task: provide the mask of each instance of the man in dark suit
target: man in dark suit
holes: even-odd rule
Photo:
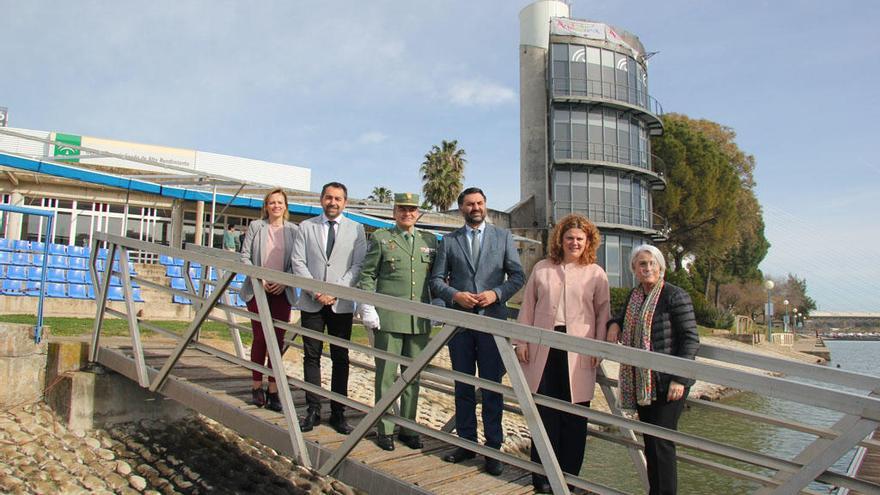
[[[524,284],[525,278],[511,232],[485,223],[487,210],[485,193],[478,188],[467,188],[458,196],[458,205],[466,225],[445,236],[437,252],[430,283],[432,293],[443,299],[448,307],[500,319],[507,319],[506,303]],[[461,327],[448,344],[453,370],[474,375],[478,368],[480,378],[500,382],[504,372],[504,366],[492,335]],[[475,388],[471,385],[455,382],[456,430],[459,437],[477,442],[477,429]],[[486,445],[498,450],[503,442],[502,419],[502,394],[482,389],[482,416]],[[473,452],[459,448],[443,458],[448,462],[457,463],[475,456]],[[493,475],[501,475],[504,466],[496,459],[486,458],[486,471]]]
[[[366,250],[365,232],[362,225],[347,218],[342,214],[347,201],[347,187],[341,183],[332,182],[323,186],[321,196],[322,214],[301,222],[298,234],[295,238],[292,256],[292,270],[295,275],[340,285],[353,286],[358,280]],[[301,326],[320,332],[327,331],[330,335],[347,340],[351,337],[354,302],[346,300],[340,300],[328,294],[316,293],[302,290],[296,306],[301,310]],[[349,369],[348,348],[330,344],[330,353],[332,364],[331,391],[347,397]],[[305,382],[321,386],[320,364],[323,342],[303,335],[304,359],[303,364]],[[307,412],[300,422],[301,431],[309,431],[321,422],[321,409],[320,396],[306,392]],[[340,433],[347,434],[353,430],[344,417],[344,405],[332,400],[329,425]]]

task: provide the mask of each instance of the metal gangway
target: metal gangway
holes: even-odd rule
[[[640,434],[648,434],[674,441],[689,452],[680,452],[679,461],[754,484],[756,493],[780,494],[819,493],[807,487],[813,480],[863,493],[880,493],[880,485],[829,470],[830,466],[856,446],[880,446],[876,440],[866,439],[880,423],[880,378],[702,344],[698,362],[547,331],[528,326],[312,280],[241,263],[236,254],[192,245],[179,249],[98,232],[95,239],[107,242],[107,268],[100,274],[96,268],[98,242],[93,243],[89,266],[95,286],[97,307],[90,360],[125,375],[143,387],[177,401],[316,470],[371,493],[531,493],[531,472],[546,474],[555,494],[568,494],[572,488],[603,494],[626,493],[587,478],[561,473],[536,409],[539,404],[588,418],[590,435],[625,447],[645,487],[647,483]],[[609,404],[610,414],[530,393],[509,340],[518,339],[724,385],[728,387],[840,412],[842,416],[832,427],[820,427],[695,398],[688,399],[691,406],[809,434],[813,440],[792,458],[783,458],[708,438],[649,425],[622,414],[615,406],[615,380],[600,373],[599,388]],[[262,284],[253,284],[259,316],[231,304],[227,290],[236,273],[428,318],[443,325],[421,354],[410,359],[271,319]],[[288,352],[299,352],[294,336],[303,335],[407,366],[392,388],[374,405],[353,400],[286,374],[282,366],[262,367],[246,359],[240,333],[252,331],[234,317],[261,320],[272,363],[283,362],[273,328],[285,328]],[[533,438],[541,463],[463,440],[451,433],[451,418],[444,428],[413,422],[394,415],[394,403],[407,384],[420,375],[424,389],[451,394],[454,380],[504,394],[509,414],[521,415]],[[460,326],[493,334],[506,367],[509,385],[490,382],[437,365],[434,359]],[[132,295],[132,279],[144,287],[193,300],[195,314],[187,329],[179,334],[138,318]],[[356,429],[345,437],[323,426],[303,435],[299,428],[296,411],[304,409],[304,390],[346,405]],[[130,275],[125,262],[134,249],[183,259],[187,290],[179,290]],[[423,436],[426,447],[420,451],[402,448],[385,453],[367,439],[382,416]],[[281,414],[249,405],[251,369],[276,377],[283,409]],[[444,464],[442,454],[457,446],[500,460],[508,466],[503,476],[496,478],[481,472],[474,463]],[[200,326],[208,320],[227,324],[233,337],[233,354],[211,346],[199,339]],[[100,337],[106,315],[128,320],[130,335],[122,346]],[[107,306],[110,276],[121,276],[125,299],[123,312]],[[171,339],[157,344],[142,342],[141,331],[147,329]],[[189,267],[196,262],[202,266],[200,284],[191,279]],[[352,361],[352,365],[371,371],[372,364]],[[118,255],[122,269],[115,273],[112,261]],[[216,282],[206,275],[209,270],[217,270]]]

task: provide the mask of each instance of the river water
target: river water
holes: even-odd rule
[[[693,407],[684,413],[678,426],[681,431],[755,451],[767,453],[791,459],[816,438],[811,435],[751,421],[698,407]],[[590,480],[632,493],[641,493],[641,484],[625,449],[609,442],[590,437],[587,444],[585,465],[581,475]],[[741,393],[721,401],[722,403],[817,426],[830,427],[840,418],[840,413],[749,393]],[[758,485],[719,474],[679,461],[679,490],[681,494],[731,495],[753,493]],[[880,365],[877,360],[880,350],[880,341],[825,341],[831,352],[831,361],[828,366],[850,371],[880,376]],[[853,455],[851,451],[833,466],[832,471],[845,473]],[[761,468],[714,457],[711,460],[761,473]],[[810,488],[823,493],[833,493],[833,487],[814,482]],[[772,470],[762,472],[771,475]],[[691,451],[695,455],[702,455]]]

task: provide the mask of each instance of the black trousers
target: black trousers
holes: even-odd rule
[[[459,328],[448,344],[450,357],[453,370],[474,376],[478,371],[480,378],[500,382],[505,371],[497,346],[492,335],[470,329]],[[477,442],[476,394],[474,386],[456,381],[454,386],[455,394],[456,431],[459,437]],[[502,417],[503,413],[503,396],[499,393],[481,389],[482,409],[482,416],[486,445],[499,450],[503,441]]]
[[[579,474],[584,460],[586,436],[588,422],[586,418],[543,406],[537,405],[538,411],[557,459],[563,472],[575,475]],[[543,372],[537,393],[565,401],[571,400],[567,352],[557,349],[551,348]],[[533,440],[531,447],[531,460],[540,463],[540,459]],[[578,403],[583,406],[589,407],[590,401]],[[565,327],[557,327],[557,331],[565,332]]]
[[[677,466],[676,447],[674,442],[644,434],[645,452],[650,489],[649,495],[673,495],[677,493]],[[676,430],[678,421],[683,411],[687,392],[682,399],[670,402],[666,400],[665,390],[650,406],[637,406],[640,421],[666,428]]]
[[[301,325],[305,328],[323,333],[326,329],[329,335],[348,340],[351,338],[353,313],[334,313],[331,306],[325,306],[318,312],[311,312],[301,311]],[[347,397],[349,370],[349,360],[348,349],[330,344],[330,355],[332,363],[331,391]],[[314,385],[321,386],[321,357],[323,349],[323,342],[313,338],[303,336],[304,356],[304,377],[306,382]],[[307,408],[321,410],[320,396],[306,392]],[[335,401],[331,401],[331,411],[341,413],[344,409],[344,405]]]

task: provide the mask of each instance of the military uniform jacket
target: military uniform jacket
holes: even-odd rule
[[[425,303],[431,303],[428,282],[437,246],[437,240],[433,234],[415,229],[413,234],[414,239],[411,247],[404,237],[404,232],[395,226],[390,229],[380,229],[373,233],[368,251],[364,260],[358,284],[361,289]],[[409,334],[418,334],[429,333],[431,329],[430,320],[376,307],[380,319],[381,331]]]

